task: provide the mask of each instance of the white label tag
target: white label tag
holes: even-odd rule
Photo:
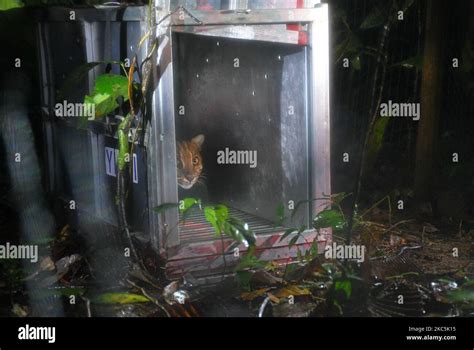
[[[119,151],[116,149],[108,147],[105,147],[105,160],[106,174],[109,176],[116,177],[117,171],[117,164],[116,166]],[[132,179],[133,183],[138,183],[138,165],[137,156],[134,152],[132,159]]]

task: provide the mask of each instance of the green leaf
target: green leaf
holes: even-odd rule
[[[333,263],[322,263],[321,265],[322,267],[330,277],[331,276],[336,272],[336,269]]]
[[[20,0],[0,0],[0,11],[3,11],[15,8],[19,8],[24,6],[23,5]]]
[[[284,234],[280,237],[279,242],[280,242],[293,233],[299,232],[297,228],[288,228],[290,229],[285,230]]]
[[[127,115],[127,117],[123,119],[119,125],[118,130],[118,136],[119,150],[117,162],[120,171],[124,170],[127,164],[127,157],[130,158],[129,151],[129,147],[128,136],[126,130],[127,126],[130,122],[131,118],[131,115]]]
[[[366,162],[365,167],[368,169],[373,169],[377,156],[379,152],[382,147],[385,131],[389,122],[390,118],[381,117],[376,120],[372,131],[369,136],[368,143],[368,147],[367,154],[365,162]]]
[[[247,269],[263,268],[267,265],[265,261],[260,260],[251,253],[247,253],[241,260],[237,266],[236,265],[235,271],[241,271]]]
[[[251,272],[247,271],[243,270],[245,271],[236,271],[235,276],[237,282],[243,289],[248,291],[251,290],[250,282],[252,278],[253,274]]]
[[[411,57],[399,62],[392,64],[391,67],[400,67],[404,68],[411,69],[415,68],[420,70],[422,69],[423,61],[423,56],[421,55],[418,55]]]
[[[335,289],[336,291],[341,290],[343,290],[347,299],[349,299],[351,295],[352,291],[351,282],[350,280],[343,280],[341,281],[336,281],[335,284]]]
[[[182,200],[181,200],[179,204],[180,210],[182,213],[187,211],[197,204],[199,204],[199,200],[191,197],[187,197]]]
[[[103,116],[113,111],[118,107],[118,103],[107,94],[102,94],[98,93],[91,96],[86,95],[84,99],[84,104],[93,104],[95,109],[95,114],[93,119]]]
[[[343,200],[349,196],[353,194],[352,193],[340,192],[341,193],[332,194],[331,197],[331,202],[335,205],[340,205],[340,204],[342,201]]]
[[[216,212],[214,208],[210,206],[206,206],[204,209],[204,212],[206,220],[212,225],[217,235],[220,235],[221,233],[221,229],[218,224],[218,221]]]
[[[127,77],[121,75],[109,74],[104,74],[98,76],[95,83],[95,92],[105,94],[111,95],[116,98],[116,97],[123,96],[124,100],[128,100],[128,81]]]
[[[354,54],[358,54],[362,46],[362,42],[357,35],[349,31],[347,35],[342,41],[342,42],[335,46],[335,51],[336,63],[339,62],[342,58],[350,56]]]
[[[302,262],[304,261],[303,256],[299,248],[297,248],[297,257],[298,261]],[[305,252],[305,259],[306,257],[306,253],[308,252]]]
[[[56,240],[55,239],[54,237],[40,237],[42,238],[35,239],[31,241],[28,242],[28,244],[42,246],[47,246]]]
[[[229,213],[228,209],[225,205],[219,204],[221,205],[217,205],[214,207],[215,213],[219,227],[222,227],[223,223],[229,218]]]
[[[159,213],[161,213],[170,209],[178,207],[180,205],[177,203],[164,203],[152,209],[156,212]]]
[[[360,55],[356,54],[351,60],[352,66],[355,70],[360,70],[361,68],[361,64]]]
[[[474,307],[474,290],[470,289],[458,289],[460,290],[455,290],[448,293],[447,292],[447,296],[450,302],[463,305],[467,307]]]
[[[105,74],[97,77],[93,93],[89,96],[85,96],[84,103],[91,103],[95,105],[95,113],[96,117],[100,117],[114,111],[118,107],[117,98],[122,96],[125,102],[128,100],[128,80],[125,76],[110,74]]]
[[[277,206],[276,210],[276,214],[277,218],[278,219],[277,224],[281,225],[285,219],[285,207],[283,203],[279,203]]]
[[[101,64],[108,64],[123,65],[123,63],[119,61],[98,61],[94,62],[89,62],[81,65],[75,68],[68,74],[61,87],[57,93],[57,100],[60,101],[66,99],[66,95],[71,91],[77,88],[79,82],[81,82],[87,75],[90,70]]]
[[[91,303],[102,304],[121,304],[142,303],[146,303],[151,301],[144,296],[136,294],[130,293],[105,293],[97,296],[91,299]]]
[[[414,2],[414,0],[405,0],[402,5],[402,6],[397,9],[398,10],[404,11],[404,12],[412,6]]]
[[[293,237],[292,238],[289,242],[288,247],[290,248],[294,245],[295,245],[299,237],[299,233],[298,235],[296,235]]]
[[[253,246],[256,242],[256,236],[254,232],[249,228],[248,224],[237,218],[233,217],[229,217],[226,223],[229,225],[224,226],[231,230],[230,234],[238,241],[245,244],[247,246]],[[226,230],[223,231],[228,234]]]
[[[68,74],[61,87],[57,93],[57,99],[60,101],[65,99],[67,94],[73,89],[77,88],[78,83],[84,79],[89,71],[98,65],[99,65],[103,62],[90,62],[79,66],[74,69]]]
[[[325,209],[320,212],[314,217],[313,222],[313,228],[318,229],[331,227],[336,230],[343,230],[346,224],[343,216],[340,211],[332,209]]]
[[[188,197],[181,200],[180,201],[179,205],[181,216],[182,214],[182,219],[184,222],[194,206],[201,206],[201,200],[190,197]]]
[[[386,18],[386,15],[384,10],[383,10],[381,6],[376,6],[372,12],[366,17],[360,26],[361,29],[368,29],[376,27],[383,25]]]

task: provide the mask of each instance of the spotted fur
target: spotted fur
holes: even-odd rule
[[[203,167],[201,151],[201,148],[205,138],[203,134],[200,134],[189,140],[179,142],[177,148],[177,166],[178,182],[179,186],[185,189],[190,189],[199,179],[202,173]]]

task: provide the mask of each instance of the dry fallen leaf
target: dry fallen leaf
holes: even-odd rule
[[[40,262],[40,271],[53,271],[55,268],[55,264],[52,260],[51,257],[47,256],[47,257],[42,258]]]
[[[440,230],[438,229],[433,225],[429,223],[424,223],[423,230],[423,231],[427,233],[432,233],[437,232]]]
[[[280,298],[285,298],[291,296],[309,295],[311,294],[310,290],[306,288],[302,288],[296,285],[289,285],[285,287],[277,290],[272,293],[275,297]]]
[[[245,292],[241,294],[241,298],[246,301],[250,301],[254,300],[254,299],[264,295],[270,288],[263,288],[250,292]]]
[[[274,303],[278,304],[280,303],[280,299],[275,296],[271,293],[267,293],[268,296],[270,300]]]

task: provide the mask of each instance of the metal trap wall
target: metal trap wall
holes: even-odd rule
[[[165,58],[167,70],[161,74],[155,97],[157,114],[162,121],[157,126],[156,134],[161,150],[153,159],[158,162],[151,169],[165,169],[156,176],[163,189],[150,201],[157,203],[174,202],[185,197],[198,197],[204,191],[207,203],[225,203],[230,209],[230,213],[248,223],[257,235],[257,251],[260,257],[269,260],[285,259],[295,254],[295,250],[288,249],[288,239],[279,241],[286,227],[276,226],[276,205],[330,195],[329,142],[329,105],[327,8],[321,4],[311,9],[266,9],[250,11],[194,11],[181,17],[178,13],[170,19],[171,26],[163,38],[159,63]],[[202,212],[196,211],[182,223],[177,209],[158,215],[155,219],[165,228],[157,244],[168,256],[167,270],[171,276],[192,272],[196,276],[220,275],[226,266],[229,273],[238,259],[231,254],[236,246],[231,240],[216,238],[212,228],[204,219]],[[195,185],[191,190],[178,190],[176,176],[176,142],[191,138],[198,134],[204,134],[206,138],[202,149],[206,181],[204,190]],[[248,165],[222,164],[218,163],[218,152],[227,150],[256,151],[258,161],[255,169]],[[308,224],[310,218],[328,202],[321,200],[302,207],[291,225]],[[330,240],[330,231],[324,231],[317,237],[315,232],[309,230],[296,245],[308,245],[316,238],[324,244]]]
[[[117,225],[116,194],[116,174],[117,142],[115,133],[119,120],[112,117],[95,121],[86,121],[75,118],[56,118],[54,110],[55,103],[66,101],[70,103],[83,103],[85,95],[91,94],[97,76],[106,72],[120,74],[120,66],[112,64],[108,67],[106,63],[94,65],[94,62],[121,61],[132,58],[140,39],[145,33],[146,7],[130,7],[126,8],[108,8],[96,9],[92,8],[74,9],[75,20],[70,20],[70,8],[51,8],[38,13],[38,33],[42,99],[43,127],[46,140],[46,158],[48,162],[48,183],[49,191],[55,199],[60,199],[68,210],[73,200],[73,210],[78,212],[78,224],[86,231],[97,232],[110,225]],[[145,150],[141,142],[135,145],[132,161],[132,174],[128,202],[130,221],[136,230],[147,231],[147,199]],[[146,48],[137,51],[139,61],[146,56]],[[104,233],[93,234],[99,236]]]

